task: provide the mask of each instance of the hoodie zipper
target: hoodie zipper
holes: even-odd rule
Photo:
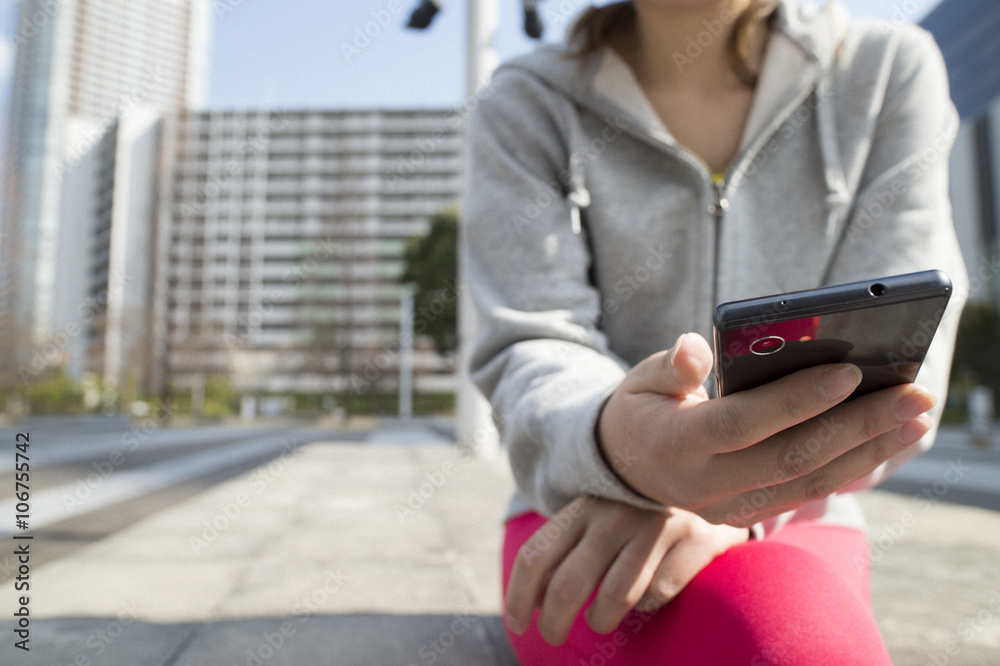
[[[720,281],[721,234],[723,217],[730,207],[730,200],[726,192],[731,180],[735,179],[738,185],[742,178],[741,171],[752,156],[756,156],[778,129],[816,89],[817,80],[811,80],[803,86],[785,103],[753,141],[735,156],[724,174],[713,175],[706,163],[679,145],[666,142],[663,138],[656,137],[647,130],[628,125],[623,128],[623,132],[642,142],[677,158],[694,169],[700,178],[708,177],[712,192],[712,200],[708,207],[708,213],[713,217],[715,225],[714,256],[710,316],[718,302]],[[612,118],[620,113],[620,109],[610,106],[596,105],[592,107],[603,116]],[[578,210],[570,220],[576,230],[578,223]]]
[[[709,211],[715,218],[717,222],[721,219],[725,212],[728,211],[730,204],[729,200],[725,195],[726,180],[724,174],[716,174],[711,177],[713,187],[714,197],[713,201],[709,207]]]
[[[725,191],[727,181],[725,174],[712,174],[711,178],[714,197],[707,211],[714,217],[714,243],[711,298],[713,308],[718,305],[721,245],[722,223],[724,215],[730,209],[730,203]]]

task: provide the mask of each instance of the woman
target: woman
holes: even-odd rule
[[[709,400],[711,312],[719,302],[926,269],[943,269],[964,295],[965,271],[951,224],[947,182],[948,154],[957,123],[940,54],[929,35],[914,27],[850,22],[837,6],[813,10],[789,0],[636,0],[588,10],[579,19],[566,48],[546,47],[500,68],[472,123],[473,165],[464,240],[469,279],[482,319],[472,361],[475,380],[492,402],[518,485],[504,544],[505,620],[515,651],[524,664],[890,664],[869,605],[867,544],[857,504],[848,492],[873,486],[930,443],[946,387],[960,297],[954,298],[917,383],[888,389],[844,403],[861,376],[854,365],[819,366],[732,396]]]

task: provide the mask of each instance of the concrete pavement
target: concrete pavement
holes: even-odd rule
[[[484,460],[462,455],[437,429],[385,428],[351,442],[316,441],[286,452],[242,474],[203,489],[106,536],[87,543],[30,570],[31,653],[15,649],[14,621],[0,622],[0,664],[153,666],[310,664],[513,665],[498,618],[500,525],[513,483],[504,459]],[[1000,655],[1000,512],[947,503],[948,491],[937,494],[870,492],[861,497],[872,527],[874,593],[878,620],[897,664],[997,665]],[[0,594],[4,618],[11,618],[16,603],[9,577]],[[46,530],[40,530],[29,546],[36,554],[46,548]]]

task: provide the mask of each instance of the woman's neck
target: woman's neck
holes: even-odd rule
[[[743,86],[733,67],[730,46],[737,17],[750,5],[750,0],[721,0],[709,6],[689,8],[675,8],[655,7],[652,3],[636,2],[637,21],[635,32],[619,42],[617,49],[629,63],[644,88],[699,89],[717,90]],[[757,68],[766,42],[766,31],[759,31],[758,37],[751,46],[749,66]]]

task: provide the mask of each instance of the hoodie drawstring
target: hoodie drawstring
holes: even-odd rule
[[[851,201],[850,191],[840,151],[838,130],[835,115],[836,103],[833,76],[829,74],[821,78],[816,90],[816,117],[826,189],[825,203],[827,214],[825,236],[828,242],[833,239]],[[846,20],[840,8],[829,1],[826,7],[832,40],[835,44],[831,58],[840,59],[840,44]]]
[[[824,78],[817,88],[816,94],[817,98],[816,113],[820,147],[826,190],[825,202],[827,214],[827,219],[825,235],[827,240],[831,240],[837,232],[839,224],[842,220],[851,200],[850,193],[841,157],[837,127],[834,115],[833,87],[828,78]]]

